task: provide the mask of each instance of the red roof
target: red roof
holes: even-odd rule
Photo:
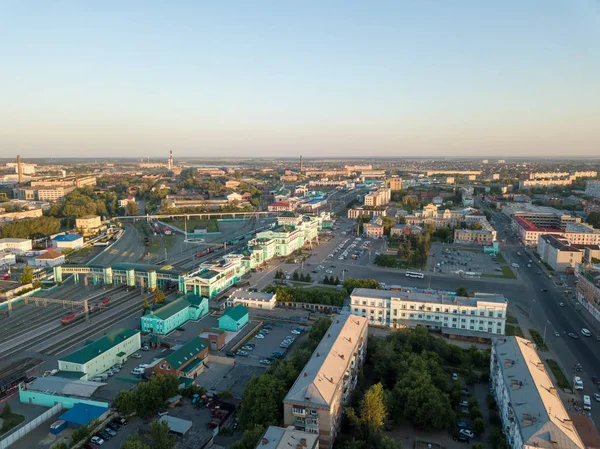
[[[279,202],[273,203],[269,206],[272,207],[290,207],[290,203],[286,201],[281,201]]]
[[[542,232],[546,232],[563,233],[564,231],[560,229],[550,228],[540,228],[532,224],[530,221],[523,217],[515,216],[513,219],[526,231]]]
[[[47,259],[49,260],[53,260],[63,256],[63,254],[57,251],[49,251],[36,257],[36,259],[43,260]]]

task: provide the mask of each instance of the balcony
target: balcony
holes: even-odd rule
[[[293,407],[292,410],[292,414],[295,416],[305,416],[306,414],[306,410],[303,408],[299,408]]]

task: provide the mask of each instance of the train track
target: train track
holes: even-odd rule
[[[65,333],[63,340],[68,338],[71,345],[73,341],[73,334],[66,334],[66,331],[84,323],[79,323],[67,326],[62,326],[50,329],[24,342],[16,347],[11,348],[4,351],[0,352],[0,361],[17,353],[26,351],[41,343],[39,341],[46,341],[62,333]],[[96,315],[99,319],[96,320],[91,330],[92,333],[99,331],[99,326],[108,320],[116,318],[117,321],[124,317],[123,313],[119,313],[102,319],[102,315]],[[138,291],[134,291],[127,295],[116,300],[113,305],[113,308],[118,306],[140,295]],[[135,303],[131,306],[121,311],[127,314],[135,308],[139,308],[141,304]],[[31,332],[31,328],[27,330]]]

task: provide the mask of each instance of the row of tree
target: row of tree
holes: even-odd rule
[[[323,287],[321,288],[318,287],[304,288],[279,286],[275,287],[270,286],[264,289],[265,292],[272,292],[276,293],[278,303],[279,302],[297,302],[311,304],[318,304],[341,307],[348,295],[347,290],[343,289],[339,291],[332,289]]]
[[[60,229],[60,222],[58,219],[50,217],[37,217],[14,221],[5,225],[0,228],[0,238],[14,238],[31,239],[45,237],[49,235],[56,234]]]
[[[330,285],[338,285],[342,282],[340,280],[336,275],[335,279],[333,275],[329,276],[325,275],[322,281],[323,284]]]
[[[148,382],[140,383],[135,390],[129,391],[121,391],[117,396],[113,402],[113,407],[120,413],[127,416],[135,413],[142,417],[147,417],[152,415],[157,409],[163,405],[167,399],[176,395],[180,384],[176,375],[155,375],[150,378]]]

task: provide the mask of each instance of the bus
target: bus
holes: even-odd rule
[[[424,274],[419,272],[416,272],[406,271],[406,277],[420,278],[420,279],[424,278]]]

